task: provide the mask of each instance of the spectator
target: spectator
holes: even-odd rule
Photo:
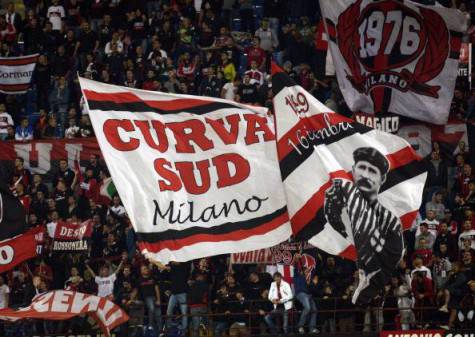
[[[426,218],[422,221],[417,229],[416,233],[416,237],[420,235],[421,230],[420,225],[425,224],[426,224],[429,232],[436,238],[437,236],[437,229],[439,225],[439,220],[438,222],[435,218],[435,212],[432,210],[426,210]]]
[[[0,277],[0,309],[4,309],[9,307],[10,288],[9,288],[7,284],[5,284],[5,280],[3,276],[1,274]]]
[[[138,288],[141,298],[145,304],[147,310],[148,320],[148,328],[154,330],[158,335],[162,329],[161,304],[161,298],[159,285],[158,285],[156,280],[154,279],[148,266],[143,264],[140,269],[140,277],[138,281]]]
[[[292,298],[293,300],[293,295],[292,290],[290,286],[286,281],[282,280],[282,275],[277,271],[273,276],[273,281],[270,288],[268,297],[270,301],[274,304],[273,316],[283,317],[282,329],[286,335],[289,331],[289,311],[293,305]]]
[[[253,61],[255,61],[259,70],[263,71],[265,70],[266,60],[266,55],[265,51],[261,48],[260,47],[260,40],[258,37],[254,37],[252,41],[252,45],[244,49],[244,53],[247,54],[247,66],[250,67]]]
[[[20,125],[16,127],[15,134],[15,140],[23,142],[26,142],[33,139],[33,129],[32,127],[29,123],[28,118],[22,118],[21,123]]]
[[[249,303],[245,299],[244,294],[242,290],[238,290],[236,293],[236,300],[231,302],[229,306],[229,325],[230,323],[229,331],[229,337],[250,337],[249,327],[247,323],[248,319],[246,314],[250,313],[249,307]]]
[[[269,27],[269,21],[266,19],[262,19],[259,28],[255,31],[255,36],[259,38],[260,42],[259,47],[263,50],[268,53],[268,57],[270,58],[270,54],[278,47],[278,40],[277,36]]]
[[[475,230],[472,229],[472,224],[471,220],[467,219],[469,220],[465,220],[463,226],[463,230],[460,234],[458,240],[458,246],[460,250],[463,250],[464,246],[463,247],[463,242],[467,240],[468,241],[470,242],[470,247],[471,249],[475,249]]]
[[[165,266],[156,261],[153,261],[161,271],[162,270],[169,272],[169,277],[172,281],[170,289],[171,295],[168,302],[167,313],[168,318],[166,324],[168,330],[173,326],[173,320],[171,317],[173,316],[175,308],[178,305],[182,316],[181,321],[181,325],[178,327],[180,331],[186,331],[188,324],[188,317],[186,316],[188,309],[187,298],[188,286],[188,282],[190,271],[190,263],[171,262],[169,266]]]
[[[111,300],[113,300],[114,284],[117,278],[117,274],[119,273],[122,268],[124,263],[124,259],[122,259],[119,265],[115,271],[111,273],[109,264],[104,265],[100,267],[100,272],[98,277],[89,265],[86,260],[85,266],[94,279],[94,280],[98,287],[97,296],[102,297],[106,297]]]
[[[447,164],[441,158],[439,152],[433,151],[431,154],[430,159],[427,160],[428,178],[427,177],[428,194],[429,196],[433,194],[430,191],[434,192],[435,190],[446,189],[448,181],[448,171]]]
[[[300,254],[294,255],[294,260],[297,261],[297,265],[295,266],[293,282],[294,286],[295,298],[299,301],[303,308],[298,322],[298,330],[301,334],[305,333],[305,327],[309,316],[310,318],[308,328],[309,332],[314,334],[319,332],[316,328],[317,310],[316,304],[311,295],[308,286],[312,278],[312,272],[310,269],[303,267],[302,262],[298,259],[302,258]]]
[[[422,222],[419,226],[419,231],[420,231],[419,235],[416,236],[416,243],[415,248],[416,250],[423,249],[427,249],[432,250],[433,247],[436,240],[436,238],[433,233],[429,231],[428,224],[424,222]],[[425,245],[424,246],[426,247],[422,247],[421,242],[421,240],[424,240]]]
[[[192,337],[199,337],[199,332],[201,324],[205,321],[205,316],[208,312],[207,308],[208,300],[208,296],[209,284],[206,280],[207,276],[203,273],[197,273],[194,278],[191,282],[188,293],[189,297],[190,313],[192,321]]]
[[[416,301],[415,306],[417,310],[416,315],[418,322],[428,322],[428,318],[425,307],[429,307],[434,303],[432,302],[433,296],[433,289],[432,280],[428,278],[424,272],[415,272],[411,285]]]
[[[253,104],[257,104],[258,100],[258,89],[256,84],[251,84],[250,80],[250,76],[247,74],[248,75],[244,75],[243,82],[239,87],[238,89],[238,93],[240,98],[240,102]]]
[[[56,31],[60,31],[62,27],[62,21],[65,17],[65,11],[63,6],[59,4],[59,0],[53,0],[52,5],[48,7],[47,13],[47,17],[51,23],[52,25],[52,29]]]
[[[218,337],[222,337],[225,331],[228,326],[229,306],[230,296],[226,285],[222,284],[217,291],[215,298],[213,302],[213,313],[215,314],[214,319],[214,336]]]
[[[430,210],[434,211],[436,220],[441,222],[444,218],[445,206],[442,201],[443,201],[443,196],[442,192],[439,191],[434,193],[432,197],[432,201],[426,203],[426,211]]]
[[[5,104],[0,104],[0,140],[2,141],[7,139],[8,134],[7,130],[8,126],[12,126],[14,125],[13,120],[11,116],[6,110]]]
[[[449,272],[452,270],[452,264],[447,255],[447,245],[441,242],[439,250],[439,253],[434,255],[433,263],[433,267],[432,274],[434,278],[434,286],[437,291],[443,288],[447,280]]]
[[[221,98],[227,99],[230,100],[238,100],[236,99],[237,97],[238,89],[241,83],[241,81],[239,77],[235,77],[233,81],[227,82],[223,87],[221,91]]]

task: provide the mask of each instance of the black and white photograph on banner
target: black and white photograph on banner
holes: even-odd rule
[[[333,180],[332,186],[326,191],[324,204],[325,218],[332,227],[345,238],[353,237],[358,257],[359,283],[354,295],[359,302],[367,302],[379,294],[384,287],[385,283],[391,276],[402,258],[404,251],[404,245],[402,233],[402,228],[399,218],[392,213],[378,202],[378,196],[380,188],[385,181],[389,170],[389,162],[377,149],[369,147],[357,148],[353,153],[354,163],[352,169],[353,182],[339,179]]]

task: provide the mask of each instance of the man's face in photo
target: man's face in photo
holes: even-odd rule
[[[376,197],[380,187],[384,181],[384,177],[382,176],[380,171],[378,167],[368,162],[369,161],[359,160],[353,167],[353,177],[356,184],[358,188],[362,191],[364,195],[368,198]]]

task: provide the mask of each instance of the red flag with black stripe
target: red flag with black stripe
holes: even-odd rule
[[[274,103],[277,145],[280,168],[286,194],[289,214],[294,235],[329,253],[355,260],[359,269],[360,285],[356,290],[353,301],[362,304],[367,303],[380,292],[401,259],[404,249],[402,231],[410,227],[416,216],[421,202],[426,173],[421,160],[406,141],[394,135],[373,129],[333,112],[294,82],[277,66],[273,65],[272,86],[275,94]]]

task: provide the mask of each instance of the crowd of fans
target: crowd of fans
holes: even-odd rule
[[[109,175],[99,156],[92,156],[83,173],[69,166],[65,158],[45,176],[30,173],[21,157],[4,170],[9,173],[6,178],[27,210],[29,226],[54,223],[60,219],[75,222],[92,219],[94,228],[88,253],[52,253],[50,239],[47,235],[39,257],[0,277],[0,306],[17,308],[29,304],[34,295],[52,289],[70,289],[108,297],[128,311],[130,320],[118,333],[133,336],[145,333],[155,337],[164,332],[197,336],[211,330],[215,336],[246,336],[257,333],[338,331],[343,332],[434,326],[455,327],[474,327],[475,295],[475,184],[474,159],[469,157],[466,145],[462,141],[453,155],[446,155],[435,142],[431,155],[426,159],[428,178],[420,214],[412,229],[405,232],[407,252],[384,291],[367,308],[355,308],[350,301],[359,277],[352,262],[316,251],[317,265],[315,269],[305,268],[298,253],[294,260],[295,272],[291,287],[278,273],[271,275],[260,265],[229,265],[229,256],[219,256],[165,266],[155,261],[147,261],[137,252],[133,229],[117,194],[112,200],[101,198],[97,188]],[[335,78],[325,70],[327,42],[322,37],[323,27],[317,1],[288,0],[160,0],[138,1],[114,0],[24,0],[24,15],[19,14],[13,3],[8,4],[0,17],[0,57],[40,53],[30,89],[23,95],[1,95],[0,100],[0,141],[94,137],[94,132],[83,104],[76,74],[102,82],[149,90],[218,97],[271,107],[272,92],[268,74],[271,59],[276,60],[295,81],[335,111],[351,116],[339,91]],[[59,323],[37,322],[0,323],[4,336],[18,336],[36,333],[82,333],[95,327],[83,317]],[[461,84],[456,90],[450,116],[464,121],[474,116],[475,100],[467,88]],[[457,6],[470,18],[473,1],[447,1],[447,6]]]

